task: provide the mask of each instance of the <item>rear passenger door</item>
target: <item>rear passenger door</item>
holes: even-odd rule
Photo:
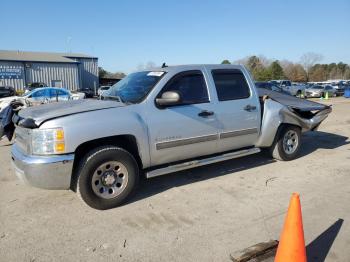
[[[260,106],[258,97],[252,86],[250,87],[243,72],[238,69],[214,69],[209,71],[216,89],[218,102],[215,107],[215,112],[220,125],[218,147],[220,151],[225,151],[253,146],[257,140],[260,127]]]

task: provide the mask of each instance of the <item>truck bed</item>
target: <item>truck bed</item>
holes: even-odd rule
[[[263,98],[262,97],[266,95],[273,100],[277,101],[278,102],[283,105],[287,106],[299,111],[300,112],[321,111],[325,109],[328,109],[330,106],[315,102],[304,99],[302,99],[289,95],[283,94],[278,92],[265,89],[261,88],[257,88],[258,94],[261,100]]]

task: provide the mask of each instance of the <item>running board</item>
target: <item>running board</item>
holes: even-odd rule
[[[223,154],[203,159],[195,160],[190,161],[161,168],[153,170],[146,172],[146,176],[147,178],[151,178],[167,174],[192,168],[210,164],[215,163],[240,157],[253,154],[258,153],[261,151],[259,148],[249,148],[251,149],[246,149],[238,151]]]

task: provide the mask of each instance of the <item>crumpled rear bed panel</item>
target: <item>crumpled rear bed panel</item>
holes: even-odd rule
[[[327,108],[329,108],[329,106],[315,102],[304,99],[302,99],[289,95],[283,94],[278,92],[265,89],[261,88],[257,88],[258,93],[259,97],[263,97],[265,95],[269,96],[272,99],[278,102],[283,105],[288,106],[301,111],[318,111],[323,110]]]

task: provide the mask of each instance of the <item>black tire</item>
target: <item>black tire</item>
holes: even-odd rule
[[[272,146],[271,145],[270,152],[273,158],[278,160],[285,161],[289,161],[295,159],[298,155],[300,149],[301,141],[301,131],[299,127],[291,125],[285,125],[280,128],[273,145]],[[289,146],[287,137],[291,134],[295,135],[290,138],[291,143]],[[293,138],[297,141],[295,145],[293,141]],[[291,149],[292,145],[295,147]]]
[[[139,169],[135,158],[127,151],[121,148],[113,146],[103,146],[105,147],[100,147],[88,153],[81,162],[78,170],[77,185],[77,195],[89,206],[96,209],[103,210],[117,207],[123,204],[130,197],[137,187],[139,180]],[[126,180],[125,184],[117,195],[107,199],[102,193],[104,190],[109,190],[113,189],[118,189],[116,183],[112,188],[112,185],[108,186],[101,184],[102,192],[98,196],[98,192],[95,193],[96,188],[93,184],[93,180],[98,172],[100,172],[99,184],[104,182],[107,180],[105,174],[110,171],[106,170],[102,174],[99,168],[104,165],[108,166],[109,162],[117,162],[121,164],[126,171],[126,175],[122,174]],[[115,171],[114,175],[109,175],[116,181],[117,172]],[[107,191],[104,192],[109,198]],[[118,183],[120,188],[122,184]],[[105,179],[103,181],[103,175]],[[112,171],[113,174],[114,169]]]
[[[299,89],[296,94],[296,97],[301,98],[302,93]]]

